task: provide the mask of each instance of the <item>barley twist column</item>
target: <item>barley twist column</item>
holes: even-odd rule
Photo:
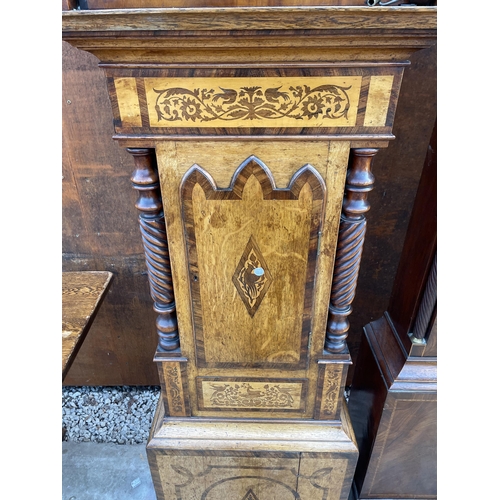
[[[377,149],[352,149],[352,163],[347,173],[345,191],[342,209],[330,301],[325,344],[325,350],[334,353],[345,352],[347,348],[346,339],[348,335],[349,325],[348,316],[352,311],[351,305],[354,299],[366,230],[366,219],[364,214],[371,208],[367,200],[368,193],[373,189],[374,179],[371,168],[373,158],[378,151]]]
[[[138,198],[135,206],[140,211],[139,222],[146,259],[151,295],[154,303],[153,308],[158,314],[156,326],[159,339],[158,350],[163,351],[173,351],[180,347],[169,255],[164,216],[155,154],[153,149],[143,149],[127,148],[128,152],[133,155],[136,168],[131,178],[133,188],[138,191]]]
[[[423,341],[428,330],[432,315],[437,302],[437,254],[436,254],[429,274],[425,290],[417,315],[413,332],[411,335],[412,340],[417,341]]]

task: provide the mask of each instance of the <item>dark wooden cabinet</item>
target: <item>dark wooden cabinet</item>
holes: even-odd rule
[[[436,130],[430,144],[410,222],[390,304],[384,316],[366,326],[351,390],[349,406],[360,454],[354,480],[356,499],[395,499],[436,498],[437,492],[437,291],[436,192],[437,186],[436,157],[437,151]]]

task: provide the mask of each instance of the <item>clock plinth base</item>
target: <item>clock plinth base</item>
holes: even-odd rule
[[[326,421],[306,420],[258,419],[243,419],[172,418],[164,416],[164,403],[160,397],[147,447],[147,453],[156,493],[158,499],[173,500],[217,500],[347,500],[358,455],[358,451],[352,430],[350,420],[344,403],[339,420]]]

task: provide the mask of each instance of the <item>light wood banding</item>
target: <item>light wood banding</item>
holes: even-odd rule
[[[386,125],[389,107],[391,100],[391,95],[393,86],[394,76],[392,75],[382,75],[380,76],[372,76],[370,80],[370,85],[367,99],[364,123],[364,127],[382,127]]]
[[[142,127],[142,123],[139,100],[137,91],[136,78],[125,77],[127,78],[114,78],[114,85],[116,92],[118,106],[119,110],[121,125],[125,127]]]
[[[335,420],[340,418],[341,407],[344,396],[345,380],[350,362],[330,362],[320,361],[319,368],[318,384],[316,397],[315,418],[319,420]]]

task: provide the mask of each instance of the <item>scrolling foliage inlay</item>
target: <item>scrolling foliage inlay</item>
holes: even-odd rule
[[[212,406],[223,407],[258,407],[281,408],[293,407],[294,399],[290,392],[291,388],[282,387],[278,384],[266,384],[262,387],[262,391],[248,383],[242,383],[241,385],[237,384],[232,386],[228,384],[210,384],[214,391],[210,399]]]
[[[206,122],[217,120],[231,121],[240,120],[280,119],[289,118],[296,120],[310,120],[315,117],[331,120],[347,117],[350,106],[350,99],[347,92],[353,85],[343,86],[331,84],[324,84],[312,88],[307,85],[269,87],[265,86],[234,86],[234,88],[196,88],[192,90],[179,87],[163,89],[153,89],[158,95],[155,106],[159,122],[164,121],[170,122],[179,121]]]

